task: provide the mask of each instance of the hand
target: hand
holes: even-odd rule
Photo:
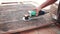
[[[36,16],[38,16],[38,14],[41,9],[37,9],[39,8],[35,9],[36,11]]]

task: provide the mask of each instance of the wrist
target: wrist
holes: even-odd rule
[[[37,11],[39,11],[43,8],[39,7],[38,6]]]

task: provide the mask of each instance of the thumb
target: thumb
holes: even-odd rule
[[[38,16],[38,13],[35,15]]]

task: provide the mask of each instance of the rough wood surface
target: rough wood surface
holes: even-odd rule
[[[60,29],[54,25],[49,25],[51,26],[41,28],[30,30],[22,32],[18,32],[12,33],[5,33],[8,34],[60,34]]]
[[[30,5],[26,4],[28,5],[10,5],[4,6],[0,6],[0,32],[3,33],[9,33],[7,32],[11,33],[21,31],[23,31],[36,28],[40,27],[54,23],[50,21],[52,20],[51,19],[49,13],[39,18],[40,19],[33,20],[26,22],[22,20],[23,15],[28,13],[26,12],[29,10],[31,10],[35,8],[33,5],[29,4]]]

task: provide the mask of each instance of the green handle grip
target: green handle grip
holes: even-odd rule
[[[35,10],[31,10],[30,12],[30,16],[36,16],[36,11]]]

